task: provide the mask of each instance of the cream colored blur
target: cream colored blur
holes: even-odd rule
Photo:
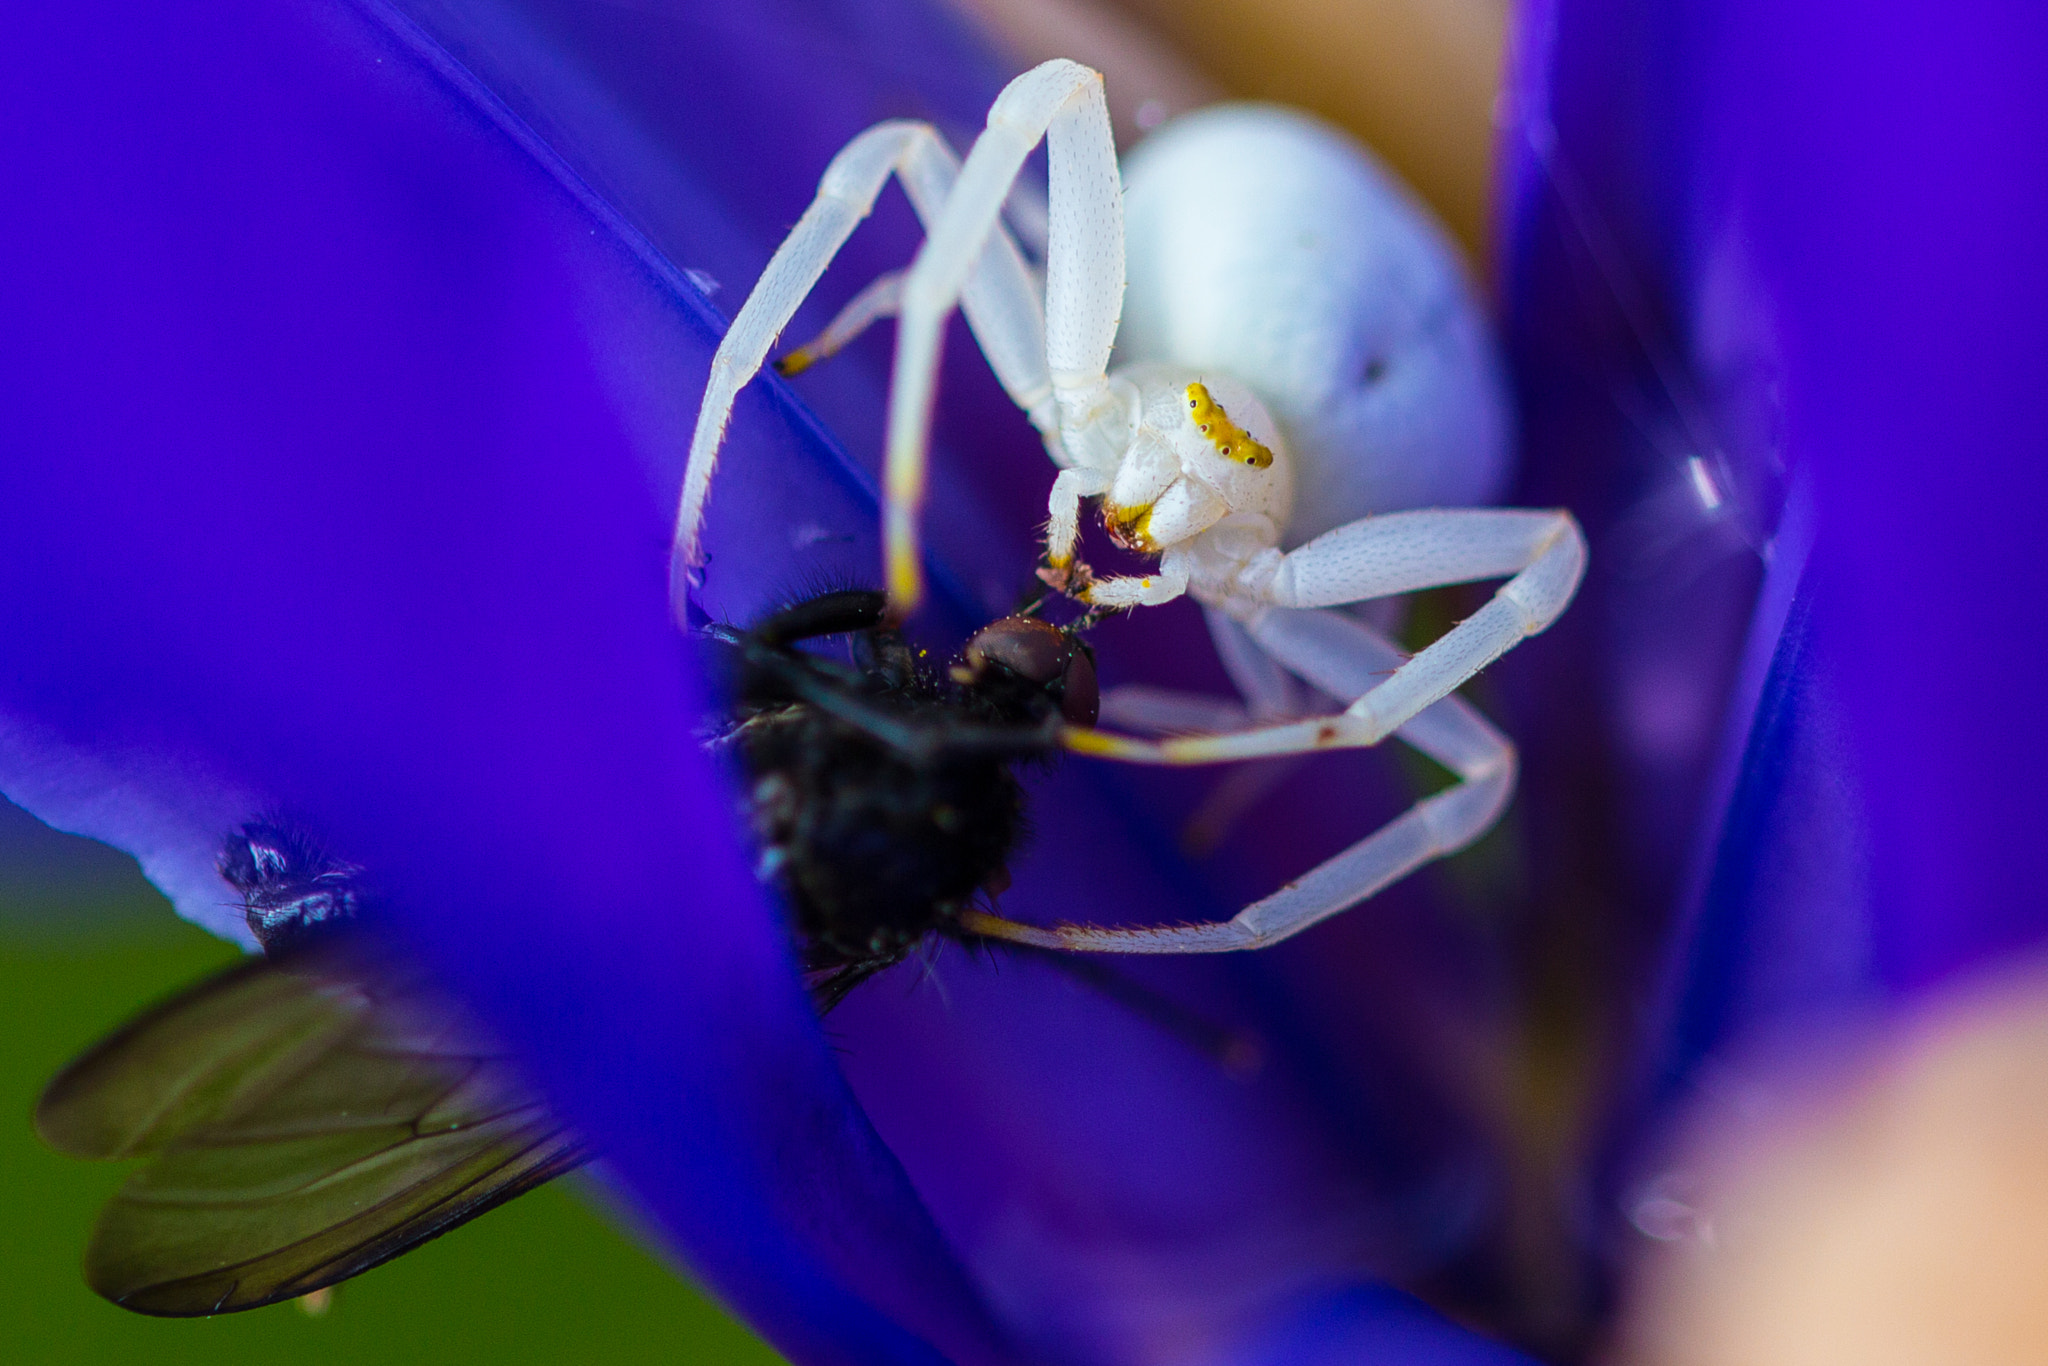
[[[1506,0],[1046,0],[953,0],[996,32],[1025,65],[1059,55],[1077,59],[1104,72],[1120,140],[1132,140],[1144,125],[1222,97],[1270,99],[1310,110],[1347,128],[1382,155],[1436,209],[1483,272],[1486,263],[1493,140],[1492,114],[1506,41]]]
[[[1634,1366],[1984,1366],[2048,1362],[2048,976],[1986,989],[1944,1006],[1895,1041],[1847,1087],[1802,1109],[1762,1128],[1711,1124],[1697,1138],[1708,1186],[1686,1236],[1646,1261],[1617,1361]]]

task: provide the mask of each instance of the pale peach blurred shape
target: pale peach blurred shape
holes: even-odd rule
[[[1633,1210],[1638,1228],[1667,1242],[1639,1267],[1637,1294],[1615,1360],[1637,1366],[1965,1366],[2048,1362],[2048,974],[2037,968],[2025,978],[2006,978],[1949,998],[1875,1043],[1869,1058],[1829,1085],[1807,1079],[1795,1104],[1763,1122],[1705,1121],[1690,1145],[1699,1190],[1678,1201],[1652,1190]]]
[[[1122,142],[1160,120],[1223,97],[1271,100],[1308,109],[1352,131],[1389,162],[1442,217],[1476,263],[1484,265],[1493,145],[1492,117],[1507,29],[1507,0],[1063,0],[950,0],[986,25],[1024,64],[1062,55],[1101,69]]]

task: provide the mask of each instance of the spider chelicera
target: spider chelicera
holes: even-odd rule
[[[1452,692],[1495,658],[1559,617],[1584,574],[1586,542],[1567,511],[1491,508],[1511,465],[1511,409],[1485,317],[1441,229],[1361,147],[1307,116],[1270,106],[1219,106],[1159,129],[1119,168],[1098,72],[1058,59],[1020,75],[1001,92],[964,164],[930,125],[894,120],[862,132],[834,158],[812,203],[757,282],[712,362],[683,486],[674,551],[686,574],[702,566],[700,534],[716,456],[735,398],[892,174],[900,178],[929,235],[910,267],[864,288],[819,340],[784,359],[786,373],[832,352],[878,317],[899,316],[886,445],[884,569],[896,618],[915,610],[923,591],[918,535],[941,329],[956,303],[1005,390],[1039,430],[1054,465],[1043,577],[1096,609],[1136,608],[1190,595],[1203,606],[1223,664],[1244,699],[1226,707],[1157,689],[1123,690],[1104,699],[1104,716],[1141,735],[1074,726],[1062,736],[1068,749],[1127,762],[1187,765],[1374,745],[1393,734],[1444,764],[1461,780],[1223,924],[1138,928],[1034,927],[988,918],[975,930],[1053,948],[1132,952],[1220,952],[1271,944],[1346,908],[1487,831],[1513,794],[1514,745]],[[1345,606],[1432,587],[1506,577],[1489,602],[1410,659]],[[1042,283],[1001,219],[1027,155],[1048,143],[1047,237]],[[1096,579],[1077,556],[1082,502],[1094,498],[1112,538],[1159,561],[1151,574]],[[1233,719],[1215,734],[1171,734],[1202,709]]]

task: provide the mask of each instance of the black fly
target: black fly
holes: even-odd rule
[[[706,635],[724,666],[733,702],[730,718],[713,735],[714,748],[731,752],[742,772],[746,808],[761,849],[760,871],[783,893],[820,1008],[829,1009],[863,980],[900,961],[932,933],[963,937],[958,918],[978,897],[998,895],[1008,883],[1007,862],[1023,832],[1025,802],[1013,765],[1053,755],[1062,723],[1092,724],[1098,705],[1093,657],[1076,635],[1025,615],[1006,618],[976,632],[953,668],[938,672],[885,621],[882,593],[843,590],[810,598],[743,632],[714,626]],[[847,638],[850,658],[842,660],[796,647],[831,637]]]
[[[218,862],[266,952],[148,1010],[74,1061],[45,1088],[34,1120],[49,1145],[83,1159],[147,1158],[102,1210],[86,1255],[86,1281],[113,1302],[143,1313],[188,1317],[253,1308],[320,1290],[396,1256],[588,1160],[590,1154],[462,1009],[356,929],[379,905],[365,874],[283,820],[247,824],[227,841]],[[701,638],[726,676],[731,701],[710,742],[737,761],[765,877],[781,889],[818,1007],[827,1011],[862,981],[904,958],[931,933],[968,938],[957,922],[977,897],[999,893],[1022,829],[1024,800],[1012,765],[1053,754],[1060,724],[1095,719],[1093,659],[1074,634],[1028,617],[1007,618],[977,632],[954,667],[937,672],[884,621],[881,593],[837,592],[811,597],[746,630],[713,626]],[[797,648],[830,637],[848,639],[850,663]]]

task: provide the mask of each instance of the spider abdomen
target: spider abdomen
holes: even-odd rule
[[[1395,177],[1347,135],[1305,114],[1273,106],[1232,103],[1186,115],[1152,134],[1125,161],[1126,286],[1117,343],[1118,364],[1168,364],[1231,376],[1253,390],[1276,418],[1296,467],[1292,517],[1285,526],[1288,547],[1363,516],[1411,507],[1484,505],[1502,494],[1512,453],[1512,406],[1485,312],[1449,235]]]

